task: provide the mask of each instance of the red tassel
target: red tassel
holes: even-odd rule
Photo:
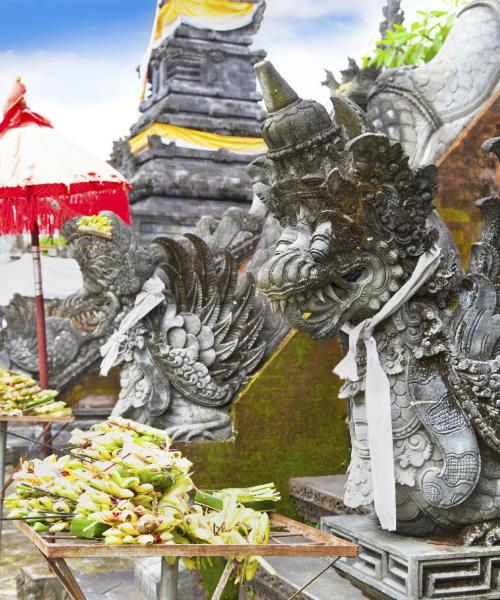
[[[93,215],[103,210],[108,210],[114,212],[126,223],[130,223],[130,216],[126,186],[113,182],[90,182],[71,185],[69,192],[63,184],[54,184],[31,186],[27,188],[0,188],[0,235],[19,234],[30,232],[37,222],[41,232],[52,235],[56,230],[60,230],[64,221],[77,216]]]

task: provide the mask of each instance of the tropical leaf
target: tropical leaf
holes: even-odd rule
[[[467,0],[440,0],[445,8],[441,10],[420,10],[416,12],[421,18],[407,26],[403,24],[395,24],[385,32],[384,37],[375,43],[371,52],[362,58],[363,70],[375,65],[380,68],[395,68],[406,65],[418,65],[428,62],[434,58],[444,43],[448,35],[460,9],[466,4]]]

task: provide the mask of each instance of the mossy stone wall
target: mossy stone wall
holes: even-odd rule
[[[348,463],[350,447],[346,417],[346,402],[338,399],[339,381],[331,370],[341,358],[337,340],[313,342],[305,333],[292,332],[285,340],[282,345],[253,377],[233,405],[234,440],[178,445],[194,464],[194,480],[199,487],[214,488],[251,485],[274,481],[282,493],[283,499],[277,510],[287,515],[296,516],[294,505],[288,494],[289,479],[293,477],[344,473]]]

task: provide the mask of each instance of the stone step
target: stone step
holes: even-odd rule
[[[322,517],[344,514],[367,514],[368,510],[361,508],[357,509],[353,509],[346,506],[343,501],[344,493],[344,487],[347,479],[347,475],[333,475],[329,476],[304,477],[294,478],[290,479],[290,494],[294,499],[300,516],[306,521],[319,525]]]
[[[130,598],[136,600],[148,600],[135,584],[133,571],[117,571],[108,573],[90,574],[75,573],[75,577],[87,600],[124,600]],[[17,600],[31,600],[35,598],[42,598],[46,600],[70,600],[69,594],[64,589],[62,585],[47,567],[34,567],[28,566],[21,569],[17,577]]]
[[[256,575],[255,579],[245,585],[245,590],[242,595],[245,600],[287,600],[305,584],[324,569],[334,559],[326,558],[279,557],[268,557],[266,559],[276,571],[276,575],[271,575],[261,568]],[[336,572],[335,568],[330,568],[313,583],[297,596],[295,600],[332,600],[336,599],[347,600],[360,600],[367,597],[349,582]]]

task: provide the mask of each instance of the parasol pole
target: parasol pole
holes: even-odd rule
[[[35,223],[31,232],[31,238],[34,276],[35,297],[36,332],[38,351],[39,373],[39,379],[40,387],[44,389],[48,388],[47,348],[46,340],[45,312],[42,279],[38,224]]]
[[[48,370],[45,313],[41,264],[40,246],[39,241],[39,231],[38,222],[34,223],[31,233],[31,240],[33,265],[35,296],[34,298],[35,306],[36,332],[38,353],[39,371],[39,384],[42,389],[48,389]],[[46,444],[50,444],[52,438],[50,423],[45,423],[43,430],[43,439]]]

